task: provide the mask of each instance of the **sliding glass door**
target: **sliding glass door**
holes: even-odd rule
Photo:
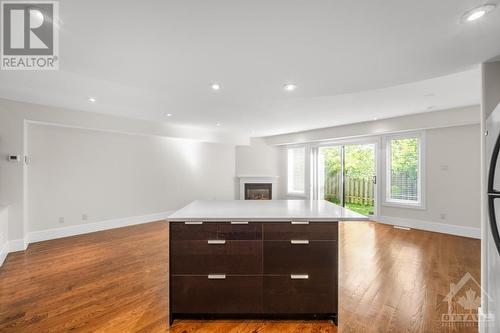
[[[317,178],[318,197],[350,209],[364,215],[370,215],[375,213],[376,199],[376,143],[365,143],[361,144],[347,144],[318,147]]]

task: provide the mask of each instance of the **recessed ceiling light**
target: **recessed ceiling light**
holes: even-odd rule
[[[217,128],[218,127],[222,126],[222,123],[218,122],[216,124]]]
[[[283,88],[284,88],[285,91],[294,91],[297,87],[297,85],[293,83],[288,83],[286,84],[285,84]]]
[[[88,100],[89,102],[94,103],[96,102],[96,99],[93,97],[89,97]]]
[[[212,90],[217,91],[221,89],[221,88],[220,84],[216,83],[213,83],[211,86]]]
[[[379,119],[376,117],[373,118],[374,122],[375,121]]]
[[[473,21],[478,19],[482,17],[486,14],[486,11],[484,10],[480,10],[476,11],[467,16],[467,21]]]
[[[171,117],[174,115],[171,113],[165,113],[165,115],[164,113],[165,117]]]
[[[496,8],[496,4],[487,4],[475,8],[465,13],[462,17],[462,22],[470,22],[475,21],[483,17],[490,12]]]

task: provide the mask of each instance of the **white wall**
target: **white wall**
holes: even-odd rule
[[[455,226],[476,229],[471,231],[479,238],[480,222],[480,148],[481,134],[479,125],[470,125],[428,130],[426,131],[425,160],[425,199],[426,209],[395,208],[382,205],[379,214],[383,217],[393,217],[420,221],[441,224],[449,224]],[[385,177],[383,178],[381,195],[385,196]],[[385,170],[385,152],[382,164],[382,169]]]
[[[195,199],[222,199],[226,200],[234,198],[234,146],[225,144],[204,143],[186,140],[124,134],[33,124],[28,125],[28,154],[30,161],[28,168],[28,232],[135,216],[147,215],[175,210]],[[82,220],[83,213],[89,217],[87,221]],[[64,224],[59,221],[60,217],[64,217]]]
[[[429,112],[397,117],[357,123],[347,125],[317,129],[294,133],[272,136],[265,138],[266,143],[274,145],[280,145],[338,139],[357,138],[365,136],[370,136],[425,129],[440,128],[474,124],[478,124],[480,117],[480,107],[476,105],[465,107]]]
[[[0,266],[2,265],[9,251],[8,232],[8,207],[4,206],[0,206]]]
[[[27,177],[27,169],[22,162],[15,163],[7,162],[6,157],[9,153],[24,156],[27,146],[28,123],[57,124],[73,129],[72,133],[77,133],[77,129],[93,129],[96,136],[102,136],[109,147],[116,147],[126,140],[130,140],[131,154],[140,155],[139,151],[147,146],[146,141],[152,145],[145,150],[148,158],[157,153],[167,152],[171,158],[179,161],[166,169],[174,174],[168,176],[175,177],[175,173],[187,175],[191,169],[189,159],[177,151],[177,147],[186,147],[201,151],[198,155],[204,158],[201,163],[207,164],[206,168],[215,175],[213,168],[215,162],[233,182],[234,172],[234,145],[249,143],[246,139],[236,136],[159,122],[151,122],[88,112],[84,112],[11,101],[0,99],[0,206],[9,205],[8,235],[10,252],[25,249],[27,239],[28,227],[33,230],[39,228],[28,224],[28,207],[24,203],[29,192]],[[68,224],[77,223],[77,215],[81,221],[81,214],[85,211],[89,217],[89,221],[95,221],[101,218],[131,214],[140,214],[147,211],[175,209],[190,196],[194,199],[206,188],[201,185],[190,187],[177,187],[172,190],[178,193],[178,198],[171,202],[165,199],[165,206],[159,207],[158,202],[149,200],[144,203],[144,210],[137,210],[128,204],[120,207],[120,212],[102,210],[94,206],[84,207],[73,207],[76,211],[66,212]],[[62,149],[78,162],[78,138],[69,135],[75,146],[73,151]],[[52,226],[53,217],[46,217],[39,227]],[[55,151],[50,149],[51,158],[65,160],[63,155],[53,156]],[[72,196],[82,197],[85,192],[81,193],[76,189]],[[226,195],[230,197],[235,194],[232,186]],[[48,134],[44,139],[48,143],[52,140]],[[36,146],[37,151],[43,151],[43,146]],[[89,140],[89,145],[97,146],[94,141]],[[159,184],[170,184],[165,180],[161,180]],[[100,147],[85,146],[87,150]],[[57,183],[56,178],[47,189]],[[103,188],[95,188],[96,192],[103,191]],[[144,190],[138,189],[138,193],[144,194]],[[167,163],[162,160],[162,167]],[[124,161],[123,155],[119,160]],[[128,154],[130,160],[134,159]],[[225,181],[221,181],[224,187]]]
[[[235,162],[236,170],[236,175],[234,185],[236,193],[238,193],[237,198],[240,199],[240,177],[272,177],[273,185],[277,187],[273,189],[273,199],[280,199],[280,187],[284,181],[279,177],[280,169],[280,164],[278,152],[280,148],[278,147],[266,144],[265,140],[261,138],[252,138],[249,145],[244,145],[236,146]]]
[[[241,176],[277,176],[279,172],[279,161],[277,153],[279,148],[277,147],[266,144],[265,140],[261,138],[251,139],[250,145],[238,146],[236,148],[236,175]]]
[[[23,137],[24,133],[22,116],[13,112],[8,108],[4,108],[0,103],[0,205],[9,205],[9,240],[22,239],[24,235],[23,216],[24,218],[23,205],[23,168],[22,163],[7,162],[7,155],[12,154],[23,155]]]

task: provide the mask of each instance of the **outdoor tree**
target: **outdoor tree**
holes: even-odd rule
[[[417,179],[418,161],[418,145],[417,138],[406,138],[404,139],[392,140],[391,145],[391,165],[393,174],[402,174],[412,179]]]
[[[346,176],[358,179],[371,179],[374,175],[375,171],[374,168],[374,161],[373,146],[367,145],[352,145],[348,146],[345,146],[345,168]],[[328,176],[334,176],[341,171],[341,151],[340,147],[329,148],[323,149],[325,164],[325,171]]]

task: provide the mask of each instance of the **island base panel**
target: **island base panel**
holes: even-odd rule
[[[248,224],[232,224],[228,222],[210,222],[196,223],[170,222],[170,324],[175,319],[189,318],[208,319],[232,319],[292,319],[329,320],[336,324],[338,320],[338,222],[312,222],[307,223],[275,222],[255,222],[249,221]]]

